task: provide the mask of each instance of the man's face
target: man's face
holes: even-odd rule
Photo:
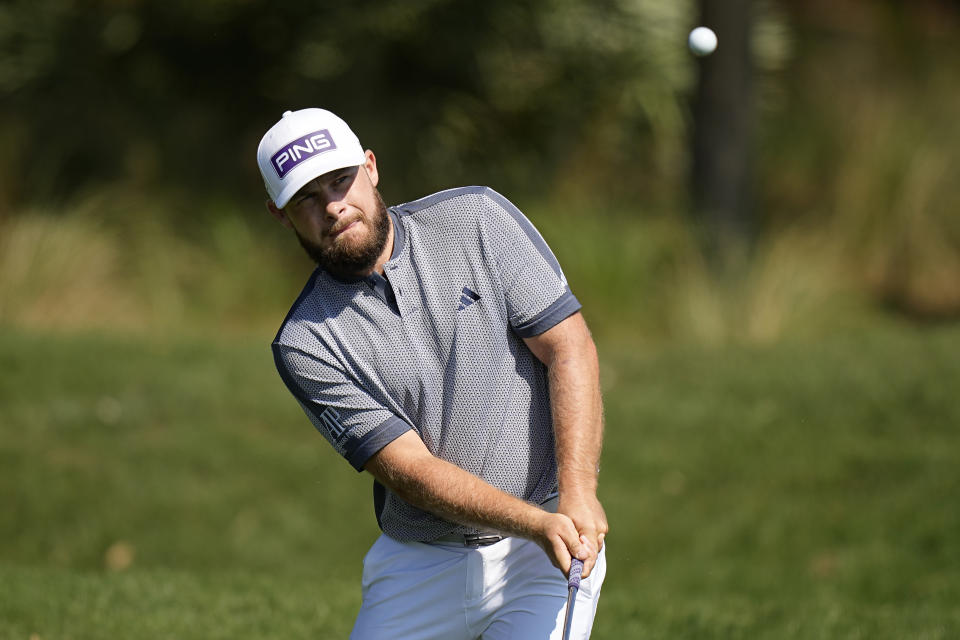
[[[383,255],[390,235],[391,226],[384,204],[376,187],[377,174],[374,158],[369,153],[366,165],[335,170],[318,177],[304,186],[291,198],[282,213],[297,235],[303,248],[318,265],[336,277],[347,279],[369,274]]]

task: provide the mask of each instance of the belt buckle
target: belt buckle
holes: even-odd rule
[[[486,546],[497,543],[503,539],[502,536],[494,534],[464,534],[464,546]]]

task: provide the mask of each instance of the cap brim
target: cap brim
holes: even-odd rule
[[[316,162],[305,162],[291,171],[285,186],[274,200],[275,206],[282,209],[301,188],[316,178],[330,172],[347,167],[358,166],[364,164],[366,160],[365,155],[361,148],[358,155],[354,152],[349,152],[328,154],[323,157],[316,158]]]

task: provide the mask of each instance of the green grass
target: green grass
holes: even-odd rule
[[[960,327],[922,331],[880,324],[871,330],[763,347],[667,347],[629,352],[601,342],[608,431],[600,487],[611,522],[608,575],[593,637],[597,638],[950,638],[960,634],[960,416]],[[367,476],[353,472],[313,430],[274,373],[266,336],[215,340],[37,332],[6,327],[0,338],[0,638],[257,638],[346,637],[359,602],[360,562],[377,533]]]

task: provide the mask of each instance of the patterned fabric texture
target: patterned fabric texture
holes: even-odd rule
[[[317,268],[289,313],[272,345],[279,373],[318,431],[359,471],[375,452],[409,429],[415,429],[431,453],[470,472],[510,494],[538,504],[556,490],[556,468],[546,371],[522,340],[543,332],[580,309],[553,254],[528,220],[507,200],[487,187],[468,187],[446,191],[389,209],[395,232],[394,248],[383,274],[346,283]],[[401,541],[428,541],[452,532],[474,532],[414,507],[375,482],[375,510],[383,533]]]

